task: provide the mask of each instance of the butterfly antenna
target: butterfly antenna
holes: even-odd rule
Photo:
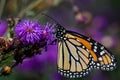
[[[41,15],[43,15],[51,19],[57,23],[58,23],[55,19],[44,13],[41,13]]]

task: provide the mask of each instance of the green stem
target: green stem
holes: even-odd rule
[[[3,12],[3,11],[5,4],[6,0],[1,0],[0,3],[0,20]]]
[[[26,11],[30,11],[31,10],[43,0],[38,0],[34,2],[29,5],[27,6],[29,7],[24,8],[26,9],[21,10],[19,14],[17,15],[20,17],[22,17],[25,13]]]

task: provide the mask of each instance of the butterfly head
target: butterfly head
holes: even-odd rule
[[[56,37],[58,40],[62,40],[66,37],[63,36],[66,34],[66,29],[62,26],[60,24],[56,24],[55,28],[56,30],[55,29],[56,33]]]

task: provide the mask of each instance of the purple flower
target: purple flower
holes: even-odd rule
[[[41,40],[41,36],[43,31],[41,28],[41,24],[40,26],[39,23],[36,21],[32,22],[34,21],[29,20],[26,20],[22,21],[16,25],[15,30],[14,29],[16,37],[19,39],[20,39],[21,42],[26,45],[30,44],[34,44],[39,42]]]
[[[91,24],[88,28],[90,30],[99,32],[97,31],[102,32],[103,32],[104,29],[105,31],[106,27],[107,29],[108,23],[106,19],[106,18],[103,17],[105,16],[96,16],[93,20]]]
[[[43,29],[44,38],[48,40],[47,43],[50,44],[54,39],[55,41],[55,35],[53,33],[55,32],[54,25],[52,24],[48,24],[48,23],[44,25],[44,31]]]
[[[7,22],[2,20],[0,20],[0,36],[3,36],[6,31],[8,27]]]

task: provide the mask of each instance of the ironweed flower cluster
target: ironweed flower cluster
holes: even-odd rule
[[[46,51],[47,45],[49,45],[52,41],[53,39],[54,41],[54,37],[53,34],[52,34],[54,30],[51,25],[47,23],[48,24],[43,25],[38,23],[38,21],[27,20],[23,20],[17,19],[17,23],[16,24],[15,19],[13,19],[9,18],[8,20],[8,24],[9,28],[8,32],[10,36],[6,39],[2,37],[0,37],[0,65],[2,68],[0,74],[1,75],[6,75],[10,73],[12,68],[16,66],[20,63],[22,63],[25,59],[33,56],[37,54],[41,54],[45,49]]]

